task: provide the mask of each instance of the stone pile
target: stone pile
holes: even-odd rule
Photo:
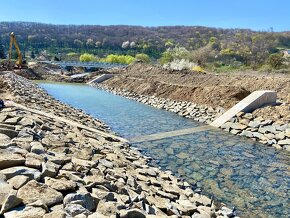
[[[275,147],[275,148],[290,151],[290,124],[279,121],[274,122],[274,121],[270,119],[266,120],[261,117],[254,117],[254,115],[250,113],[241,113],[236,117],[235,117],[230,121],[222,125],[221,128],[232,133],[233,134],[247,137],[264,144]]]
[[[190,217],[194,218],[209,217],[235,217],[235,211],[214,202],[206,196],[194,192],[191,185],[175,176],[169,171],[162,171],[158,168],[150,167],[147,159],[137,150],[132,148],[126,143],[107,138],[84,129],[73,127],[68,124],[15,107],[11,107],[0,110],[0,214],[7,218],[22,217],[42,217],[46,218],[65,217],[125,217]],[[29,81],[13,74],[9,73],[0,78],[13,93],[18,101],[33,108],[42,109],[59,116],[77,120],[81,123],[109,132],[101,122],[97,121],[81,112],[59,102],[50,97],[43,91]]]

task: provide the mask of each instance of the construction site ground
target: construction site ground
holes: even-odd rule
[[[283,120],[290,120],[290,75],[269,74],[247,73],[227,73],[221,74],[205,73],[207,74],[184,71],[178,71],[166,70],[159,66],[148,65],[143,63],[136,63],[122,70],[118,70],[118,76],[104,82],[108,87],[117,88],[132,91],[139,94],[148,95],[153,95],[159,97],[185,101],[190,101],[199,104],[215,107],[220,106],[227,110],[252,92],[258,90],[273,90],[277,92],[279,105],[259,109],[254,112],[255,115],[262,116],[266,119]]]

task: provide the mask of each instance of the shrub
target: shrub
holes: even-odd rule
[[[86,54],[82,54],[79,59],[80,59],[81,62],[90,62],[97,61],[97,58],[92,54],[84,53]]]
[[[284,57],[282,53],[274,53],[276,54],[271,54],[268,59],[268,62],[272,68],[273,67],[275,69],[276,69],[280,68],[283,64],[284,60]]]
[[[134,62],[135,58],[129,55],[117,55],[111,54],[109,55],[105,58],[101,59],[101,62],[118,63],[121,64],[132,64],[130,63]]]
[[[191,69],[196,66],[196,64],[191,62],[188,60],[183,59],[179,60],[176,59],[171,62],[164,65],[164,68],[168,69],[177,70]]]
[[[198,66],[194,66],[191,70],[195,72],[202,73],[206,73],[206,72],[202,67]]]
[[[196,50],[191,51],[190,56],[190,60],[196,63],[200,66],[204,66],[209,60],[209,59],[214,57],[215,56],[215,52],[210,45],[208,45],[203,47],[202,47]]]
[[[150,63],[151,62],[150,58],[147,54],[141,53],[139,55],[138,53],[135,57],[135,60],[141,61],[146,63]]]
[[[159,61],[161,65],[167,64],[174,60],[174,59],[171,53],[170,53],[166,51],[167,52],[162,53],[162,55]]]

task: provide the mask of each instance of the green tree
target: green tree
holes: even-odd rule
[[[136,54],[135,59],[135,60],[144,62],[145,63],[150,63],[151,61],[150,57],[149,56],[149,55],[142,53],[138,54]]]
[[[81,55],[79,59],[80,59],[81,62],[90,62],[97,61],[97,58],[92,54],[85,53]]]

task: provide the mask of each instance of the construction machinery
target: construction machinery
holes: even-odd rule
[[[26,62],[27,61],[23,60],[23,57],[17,42],[16,39],[16,37],[13,31],[10,35],[10,40],[9,51],[8,58],[7,69],[11,69],[12,52],[12,47],[14,44],[14,48],[15,46],[17,52],[18,58],[16,62],[12,68],[20,69],[24,69],[27,68]]]

